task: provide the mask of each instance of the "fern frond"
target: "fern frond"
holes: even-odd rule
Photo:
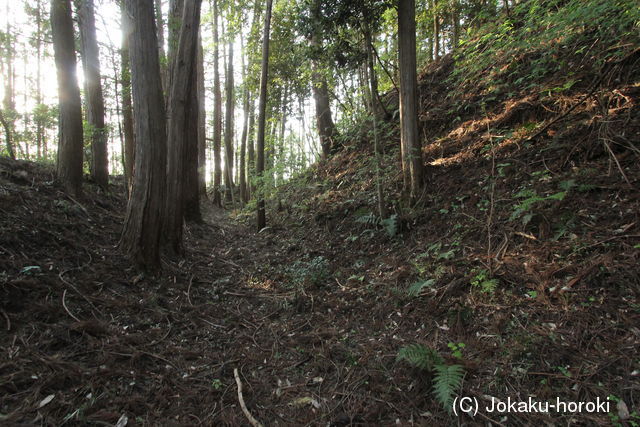
[[[423,289],[423,288],[432,286],[437,281],[434,279],[427,279],[429,280],[415,282],[408,288],[407,292],[409,296],[413,296],[414,297],[419,295]]]
[[[458,365],[451,365],[439,364],[434,366],[435,374],[433,382],[434,384],[433,388],[435,396],[439,403],[450,412],[452,408],[452,404],[454,396],[458,391],[462,382],[465,372],[462,366]]]
[[[379,224],[380,220],[374,213],[367,213],[356,218],[356,222],[362,224],[366,225],[368,227],[375,227]]]
[[[394,237],[397,235],[398,231],[398,223],[399,223],[397,214],[393,214],[388,218],[382,220],[381,222],[386,232],[390,237]]]
[[[420,369],[427,370],[432,370],[435,366],[443,364],[444,361],[437,351],[431,348],[421,344],[411,344],[400,349],[398,352],[397,360],[405,360],[410,364]]]

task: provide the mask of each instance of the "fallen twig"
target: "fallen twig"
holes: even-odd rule
[[[252,426],[257,427],[262,427],[262,424],[254,418],[248,410],[244,401],[242,393],[242,385],[237,368],[234,368],[234,375],[238,390],[237,389],[238,398],[241,408],[244,414]]]
[[[65,299],[67,290],[66,288],[63,292],[62,299],[62,303],[63,307],[65,310],[75,321],[80,322],[80,319],[75,316],[68,308],[66,304]]]

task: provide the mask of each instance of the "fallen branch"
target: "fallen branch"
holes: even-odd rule
[[[234,368],[234,375],[238,390],[237,392],[240,405],[243,412],[246,417],[251,425],[255,427],[262,427],[263,425],[258,421],[254,418],[248,410],[244,401],[242,393],[242,385],[237,368]]]
[[[66,288],[63,292],[62,299],[62,303],[63,307],[65,310],[75,321],[80,322],[80,319],[75,316],[68,308],[66,304],[65,299],[67,290]]]

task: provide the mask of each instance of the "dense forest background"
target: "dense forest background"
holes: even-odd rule
[[[208,0],[23,0],[0,5],[0,125],[0,322],[0,423],[56,425],[519,425],[566,424],[632,426],[638,425],[640,286],[640,169],[640,10],[636,0],[358,0],[242,1]],[[489,412],[493,402],[607,402],[602,410]],[[478,414],[461,414],[463,396],[480,403]]]

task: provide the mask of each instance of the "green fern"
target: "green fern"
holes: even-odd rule
[[[381,223],[384,229],[389,236],[390,237],[394,237],[397,235],[399,227],[398,228],[399,223],[398,218],[396,214],[394,214],[387,218],[382,220]]]
[[[436,398],[449,413],[451,411],[453,399],[460,387],[465,373],[463,367],[459,365],[451,365],[439,364],[434,366],[435,373],[433,383],[433,388]]]
[[[408,295],[414,297],[419,295],[425,287],[430,287],[436,283],[436,279],[427,279],[429,280],[415,282],[409,287],[407,291]]]
[[[397,360],[405,360],[410,364],[420,369],[431,371],[436,365],[442,365],[444,361],[437,351],[431,348],[421,344],[412,344],[400,349],[398,353]]]
[[[373,213],[368,213],[359,216],[355,219],[357,223],[363,224],[368,227],[374,228],[378,226],[380,222],[380,219]]]
[[[433,384],[433,391],[437,401],[449,412],[451,411],[453,399],[461,385],[465,372],[461,365],[447,365],[444,360],[436,350],[421,344],[411,344],[400,349],[398,353],[397,360],[404,360],[413,366],[434,373]]]

